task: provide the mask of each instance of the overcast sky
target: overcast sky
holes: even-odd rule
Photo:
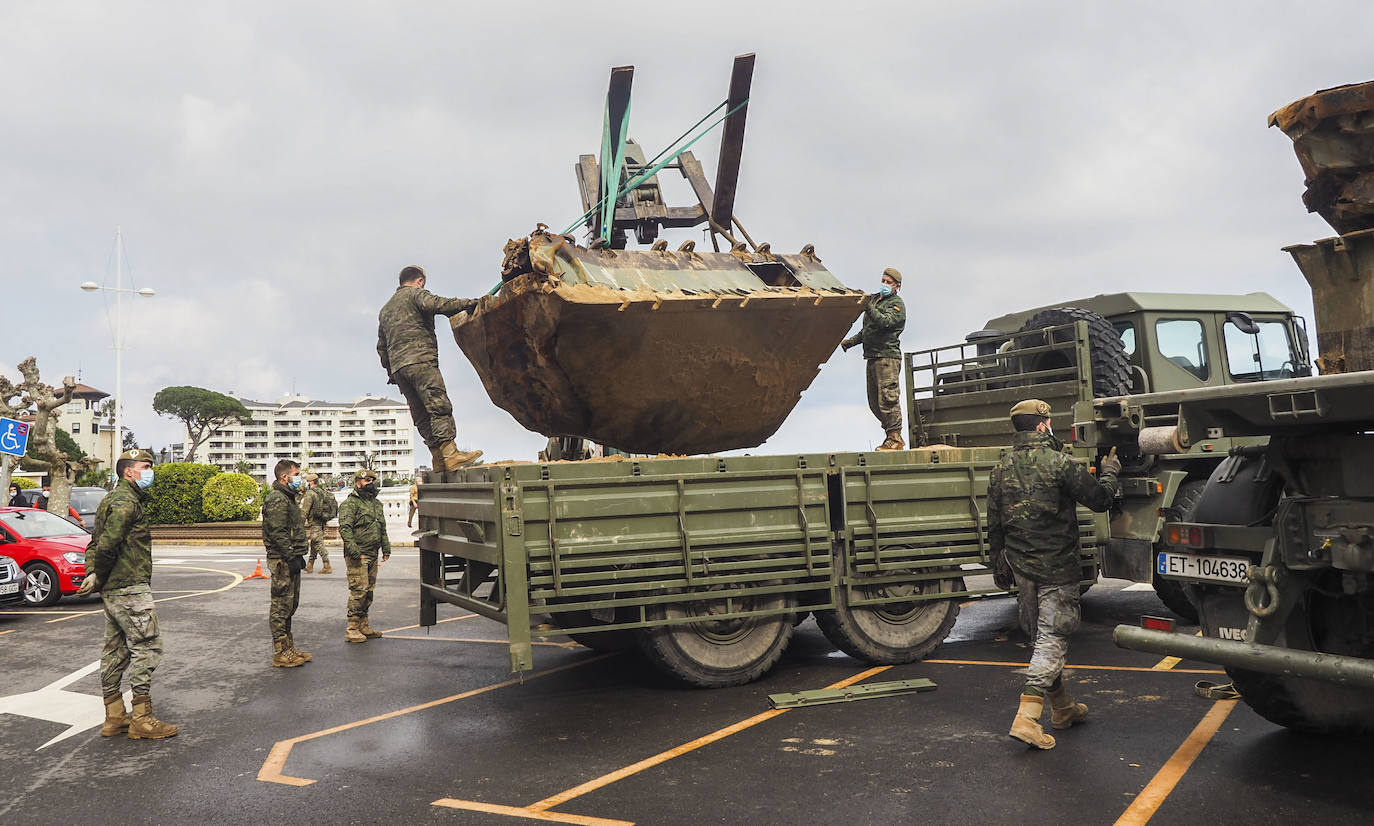
[[[129,257],[125,286],[155,288],[158,297],[126,302],[125,422],[146,446],[179,440],[180,426],[151,412],[151,396],[164,385],[192,384],[268,401],[290,391],[334,401],[390,390],[375,355],[376,314],[404,264],[423,264],[435,293],[476,297],[498,281],[503,243],[543,222],[561,230],[580,213],[573,163],[598,148],[609,67],[636,66],[630,133],[653,154],[723,99],[734,54],[758,53],[736,210],[755,239],[790,253],[809,243],[846,284],[872,290],[886,265],[904,272],[907,350],[954,342],[997,314],[1121,290],[1268,292],[1312,318],[1308,287],[1282,247],[1335,234],[1301,205],[1302,175],[1287,137],[1264,123],[1269,112],[1323,87],[1369,80],[1374,3],[1348,2],[1035,3],[1005,2],[599,4],[276,2],[115,3],[7,0],[0,7],[0,303],[4,304],[0,370],[35,354],[48,381],[79,371],[84,382],[113,393],[112,302],[77,288],[85,280],[114,284],[114,228],[122,226]],[[867,449],[883,439],[864,402],[862,359],[857,351],[833,356],[784,427],[760,451],[786,452]],[[441,328],[441,362],[457,412],[461,445],[485,448],[488,458],[530,458],[543,443],[491,403],[452,338]],[[718,137],[699,142],[697,156],[713,171]],[[668,194],[684,202],[687,190],[672,180]]]

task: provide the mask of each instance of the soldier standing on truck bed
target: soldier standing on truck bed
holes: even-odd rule
[[[1053,728],[1066,729],[1088,715],[1087,705],[1073,701],[1062,679],[1069,637],[1078,626],[1081,568],[1076,504],[1101,513],[1109,509],[1119,489],[1117,477],[1121,467],[1114,448],[1099,464],[1100,478],[1094,479],[1086,465],[1065,454],[1050,425],[1051,407],[1043,400],[1032,399],[1017,403],[1010,411],[1015,433],[1012,450],[1003,455],[990,474],[987,502],[988,542],[995,572],[1004,555],[1015,580],[1021,627],[1034,638],[1034,647],[1010,736],[1038,749],[1054,748],[1056,740],[1044,732],[1039,722],[1047,694],[1051,703]],[[1011,585],[999,579],[1000,588]]]
[[[390,383],[397,385],[407,402],[416,428],[432,454],[432,466],[437,470],[458,470],[477,460],[482,454],[482,450],[460,451],[456,445],[456,428],[452,407],[438,363],[438,349],[435,331],[434,315],[452,316],[477,307],[477,300],[439,297],[424,289],[427,280],[423,268],[408,265],[399,273],[399,287],[380,311],[377,351]]]
[[[272,663],[273,667],[297,667],[313,659],[313,655],[297,650],[292,634],[292,619],[299,603],[301,573],[304,569],[308,543],[302,512],[296,500],[303,482],[297,462],[287,459],[277,461],[274,470],[275,481],[265,496],[262,507],[262,533],[270,574],[269,626],[273,640],[274,652]]]
[[[126,733],[129,739],[159,739],[177,735],[179,728],[154,717],[150,693],[152,675],[162,659],[163,646],[150,585],[152,564],[150,526],[145,506],[154,475],[152,453],[136,449],[122,453],[115,468],[119,481],[97,506],[92,534],[85,557],[85,577],[77,598],[100,592],[106,618],[104,643],[100,658],[102,690],[106,716],[100,735],[105,737]],[[132,697],[132,717],[125,709],[120,684],[127,669]]]
[[[841,344],[845,351],[859,344],[863,344],[863,355],[867,362],[867,390],[870,409],[883,427],[887,437],[877,450],[902,450],[905,446],[902,434],[902,417],[900,403],[901,352],[900,337],[905,325],[905,304],[898,295],[902,280],[901,273],[894,268],[886,268],[882,274],[879,292],[871,297],[865,308],[861,330]]]

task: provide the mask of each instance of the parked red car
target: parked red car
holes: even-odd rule
[[[85,550],[91,536],[71,522],[40,509],[0,507],[0,554],[14,558],[24,573],[24,580],[21,589],[25,604],[32,606],[46,606],[55,603],[64,595],[73,593],[80,588],[84,575]]]

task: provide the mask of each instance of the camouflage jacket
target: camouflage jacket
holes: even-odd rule
[[[273,483],[265,496],[262,507],[262,537],[268,558],[288,559],[294,556],[305,556],[309,547],[304,525],[304,517],[292,491],[278,481]]]
[[[300,507],[303,517],[307,522],[314,521],[324,525],[328,520],[328,510],[323,500],[323,496],[332,495],[317,485],[306,489],[300,499]]]
[[[340,535],[343,542],[344,554],[347,558],[356,559],[363,555],[375,557],[379,549],[384,559],[391,555],[391,547],[387,533],[382,503],[375,498],[364,498],[355,487],[339,508],[338,518]]]
[[[990,473],[987,501],[988,542],[993,555],[1003,552],[1014,570],[1041,584],[1067,584],[1080,580],[1079,533],[1075,507],[1078,503],[1098,513],[1109,509],[1120,487],[1114,474],[1098,479],[1090,474],[1085,464],[1061,452],[1057,438],[1040,432],[1017,432],[1011,450],[1002,457]]]
[[[906,316],[904,303],[898,294],[887,296],[874,295],[866,305],[860,332],[846,340],[846,344],[862,344],[864,359],[889,358],[901,358],[900,336],[904,329]]]
[[[129,480],[121,480],[101,501],[96,510],[94,526],[85,559],[85,576],[98,576],[105,590],[150,583],[152,561],[150,527],[145,508],[147,494]]]
[[[438,362],[438,352],[434,315],[451,316],[474,308],[478,301],[462,298],[442,298],[413,285],[401,285],[379,312],[379,325],[377,350],[382,365],[389,376],[402,367],[429,362]]]

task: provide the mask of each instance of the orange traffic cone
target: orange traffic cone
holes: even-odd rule
[[[261,558],[258,558],[254,572],[248,576],[244,578],[245,580],[258,579],[266,579],[268,578],[263,572],[261,565]]]

